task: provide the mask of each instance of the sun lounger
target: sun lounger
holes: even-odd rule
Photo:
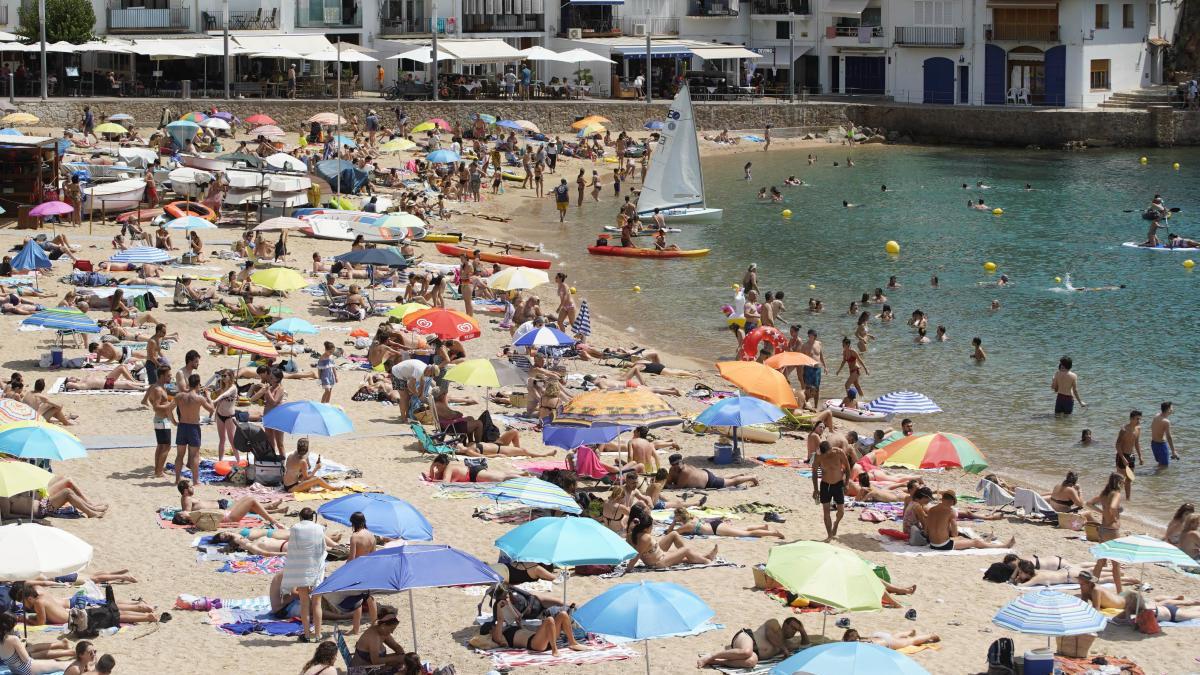
[[[1058,523],[1058,513],[1039,493],[1023,488],[1015,488],[1013,498],[1013,505],[1018,511],[1023,511],[1026,517],[1038,517]]]
[[[439,443],[427,432],[422,424],[414,423],[410,426],[419,443],[423,453],[438,454],[444,454],[453,456],[455,452],[453,448],[443,443]],[[438,434],[444,442],[444,433]]]
[[[1014,500],[1014,496],[1006,491],[997,484],[986,479],[981,479],[975,488],[981,492],[985,505],[992,507],[997,511],[1001,511],[1007,507],[1013,506]]]

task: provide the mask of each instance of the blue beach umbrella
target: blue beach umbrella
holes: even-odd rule
[[[516,346],[533,347],[557,347],[573,345],[577,342],[571,337],[556,328],[548,326],[544,326],[526,333],[512,343]]]
[[[216,229],[217,226],[208,220],[194,216],[184,216],[172,220],[166,223],[165,227],[169,229],[181,230]]]
[[[753,397],[737,396],[720,400],[705,410],[697,417],[696,421],[709,426],[729,426],[733,428],[733,449],[737,449],[737,427],[773,423],[783,418],[786,414],[783,410],[771,403]]]
[[[768,675],[792,675],[796,673],[805,673],[813,675],[876,675],[882,673],[890,675],[929,675],[928,671],[911,658],[899,652],[873,643],[853,642],[833,642],[810,647],[803,650],[771,668]]]
[[[928,414],[942,412],[941,408],[930,398],[917,392],[907,391],[895,391],[881,396],[862,406],[870,411],[893,415]]]
[[[517,121],[511,120],[501,120],[496,123],[497,126],[514,130],[523,131],[524,129]]]
[[[320,331],[309,322],[303,319],[294,317],[290,317],[273,322],[267,329],[267,332],[279,334],[295,335],[304,334],[316,334]]]
[[[262,422],[264,427],[296,435],[335,436],[353,431],[353,424],[343,410],[339,407],[307,400],[284,403],[263,416]]]
[[[118,252],[109,258],[110,262],[117,262],[133,264],[145,264],[149,263],[154,264],[168,261],[174,258],[167,251],[158,248],[146,246],[137,246]]]
[[[409,263],[398,251],[390,247],[376,247],[359,249],[335,256],[335,260],[345,263],[394,267],[406,267]]]
[[[664,122],[657,120],[651,120],[653,121],[647,121],[644,125],[645,130],[660,130],[664,128]]]
[[[328,502],[318,509],[318,514],[329,520],[345,525],[350,525],[350,516],[356,512],[361,512],[365,516],[368,530],[377,535],[390,538],[428,541],[433,539],[433,529],[427,519],[414,507],[408,502],[389,495],[378,493],[362,493],[343,496]]]
[[[1106,627],[1108,619],[1088,603],[1075,596],[1048,589],[1041,589],[1024,594],[1000,608],[992,620],[996,625],[1022,633],[1046,635],[1048,647],[1050,636],[1066,636],[1100,632]]]
[[[582,445],[592,445],[606,443],[612,441],[631,428],[626,426],[599,423],[588,426],[577,426],[548,424],[544,425],[542,431],[543,441],[545,445],[571,450]]]
[[[31,239],[25,243],[23,248],[13,258],[11,263],[14,270],[27,270],[48,269],[52,267],[53,263],[44,250],[35,240]],[[36,275],[34,280],[36,284]]]
[[[25,136],[20,130],[10,127],[8,128],[0,129],[0,135],[11,136]]]
[[[47,308],[29,316],[22,321],[22,325],[39,326],[50,329],[62,331],[70,331],[80,333],[98,333],[102,331],[96,321],[77,309],[71,308]]]
[[[488,488],[482,495],[497,501],[516,501],[533,508],[552,510],[573,514],[581,514],[581,508],[577,502],[560,487],[546,481],[530,477],[522,477],[504,481]]]
[[[496,546],[514,562],[530,562],[567,567],[596,564],[601,565],[615,565],[636,556],[637,552],[613,531],[590,518],[566,517],[542,517],[524,524],[510,531],[495,541]],[[565,604],[567,596],[566,579],[564,579],[563,598]]]
[[[442,149],[444,150],[437,150],[427,155],[427,161],[434,163],[452,163],[460,161],[460,157],[459,154],[452,151]]]
[[[165,128],[168,133],[178,146],[183,147],[187,141],[192,140],[196,135],[200,129],[199,125],[194,122],[186,120],[179,120],[167,124]]]
[[[39,421],[26,421],[6,425],[0,428],[0,453],[23,459],[43,459],[59,461],[86,457],[86,448],[79,439],[72,434],[58,427]]]
[[[574,614],[574,620],[587,631],[639,640],[691,632],[713,617],[715,613],[704,601],[687,589],[677,584],[664,582],[636,582],[616,585],[578,608]],[[646,673],[650,672],[648,646],[644,642],[646,661]]]
[[[358,144],[351,138],[341,135],[333,137],[331,140],[340,147],[345,146],[353,149],[358,147]]]
[[[412,589],[500,583],[501,578],[491,567],[469,554],[446,545],[410,544],[404,546],[382,549],[350,561],[335,571],[312,591],[316,595],[331,593],[392,593],[408,591],[413,635],[414,652],[417,645]]]

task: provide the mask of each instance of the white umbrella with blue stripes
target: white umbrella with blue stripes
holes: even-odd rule
[[[1044,635],[1048,636],[1063,636],[1078,635],[1103,631],[1108,621],[1107,617],[1078,597],[1047,589],[1042,589],[1024,594],[1002,607],[993,618],[993,624],[1022,633]]]
[[[591,335],[590,310],[587,299],[581,301],[578,314],[571,327],[573,332],[578,335],[581,335],[586,337]]]
[[[863,407],[873,412],[895,415],[912,414],[928,414],[942,412],[941,408],[930,398],[917,392],[907,391],[895,391],[878,397]]]
[[[167,251],[157,248],[145,246],[137,246],[117,253],[110,257],[110,262],[117,262],[134,264],[159,263],[170,261],[173,257]]]

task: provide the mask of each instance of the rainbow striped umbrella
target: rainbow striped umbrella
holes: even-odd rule
[[[37,419],[37,411],[26,404],[12,399],[0,399],[0,419],[6,422],[32,421]]]
[[[1106,559],[1126,564],[1165,563],[1187,566],[1195,566],[1196,562],[1181,549],[1161,539],[1144,535],[1132,535],[1108,541],[1090,548],[1090,552],[1097,560]]]
[[[279,356],[271,341],[259,332],[238,326],[228,325],[211,328],[204,332],[204,337],[211,342],[240,351],[265,357],[272,358]]]
[[[65,331],[71,331],[83,333],[97,333],[101,330],[96,321],[80,311],[72,308],[50,308],[39,311],[23,320],[22,325],[40,326],[44,328]]]
[[[575,426],[589,426],[593,424],[617,424],[631,426],[661,427],[682,424],[681,418],[662,398],[645,388],[611,390],[597,390],[581,394],[573,398],[554,419],[555,424]]]
[[[970,473],[979,473],[988,466],[985,456],[977,446],[964,436],[952,433],[937,432],[930,434],[920,434],[901,439],[887,445],[887,456],[882,466],[900,466],[912,469],[961,468]]]
[[[196,123],[204,122],[208,119],[207,115],[201,112],[190,112],[178,118],[183,121],[188,121]]]

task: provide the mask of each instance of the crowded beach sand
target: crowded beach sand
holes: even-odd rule
[[[728,466],[709,463],[717,437],[668,426],[652,430],[661,467],[677,452],[685,464],[727,478],[746,474],[754,479],[732,489],[665,489],[662,497],[704,504],[698,518],[724,517],[733,529],[777,533],[777,537],[706,536],[682,540],[693,555],[721,563],[695,569],[629,573],[618,579],[572,574],[567,601],[580,606],[620,582],[674,582],[690,590],[714,610],[716,629],[646,642],[653,673],[688,673],[728,646],[740,630],[795,617],[814,642],[841,640],[844,620],[863,637],[900,647],[911,630],[925,642],[903,650],[932,674],[986,672],[988,646],[1001,637],[1013,638],[1018,654],[1046,645],[1044,637],[1007,631],[991,622],[997,610],[1027,589],[983,580],[984,570],[1010,552],[1045,565],[1060,559],[1091,571],[1094,560],[1081,532],[1007,513],[995,519],[989,506],[959,501],[960,514],[971,508],[990,519],[958,521],[982,541],[999,546],[1015,538],[1012,547],[947,553],[885,541],[879,529],[903,527],[882,507],[883,523],[863,520],[868,505],[849,506],[832,542],[888,569],[896,606],[872,612],[823,612],[788,605],[754,570],[777,544],[829,539],[807,467],[809,430],[784,430],[778,443],[743,443],[744,459]],[[224,562],[199,559],[193,531],[160,525],[159,509],[181,505],[172,472],[155,477],[152,414],[141,393],[54,391],[46,395],[72,423],[67,428],[91,447],[86,458],[53,463],[54,474],[71,480],[100,517],[48,517],[39,521],[75,535],[95,548],[83,575],[125,570],[136,582],[113,584],[118,602],[142,602],[149,620],[94,639],[97,655],[112,655],[118,673],[196,672],[333,673],[309,662],[320,642],[351,629],[350,621],[325,619],[319,636],[303,643],[294,636],[232,635],[213,624],[221,615],[176,605],[181,595],[230,600],[267,596],[275,566],[235,565],[238,573],[219,573]],[[302,343],[316,351],[295,356],[301,378],[283,380],[284,402],[321,400],[324,391],[314,369],[325,340],[337,347],[337,380],[329,400],[353,421],[353,433],[333,437],[309,436],[310,454],[354,471],[332,476],[335,485],[392,494],[409,502],[431,522],[435,543],[453,546],[489,564],[498,562],[495,540],[516,526],[523,511],[504,508],[468,490],[453,490],[425,480],[433,455],[422,453],[398,404],[352,400],[372,371],[356,367],[369,352],[353,343],[354,328],[373,336],[385,316],[345,321],[329,315],[318,296],[296,290],[283,297],[256,297],[253,302],[286,309],[285,316],[305,319],[321,329]],[[735,390],[713,367],[726,353],[706,362],[673,354],[672,345],[636,344],[624,327],[637,324],[636,301],[620,316],[596,310],[623,304],[611,298],[593,301],[588,346],[596,350],[649,350],[657,363],[691,374],[630,374],[619,358],[564,359],[568,396],[580,395],[579,375],[603,376],[616,388],[641,378],[682,418],[693,419],[710,404],[687,394],[702,384],[715,391]],[[414,651],[407,593],[377,598],[399,612],[392,639],[435,669],[452,664],[457,673],[486,673],[504,664],[479,648],[477,617],[483,595],[478,587],[421,589],[414,592],[417,646]],[[555,173],[546,173],[546,192],[563,176],[571,182],[571,201],[560,240],[540,241],[545,250],[518,254],[553,260],[555,252],[589,245],[601,225],[613,223],[621,199],[639,184],[636,175],[627,179],[620,198],[612,196],[611,165],[561,156]],[[555,202],[509,182],[500,196],[484,187],[482,203],[446,201],[449,217],[430,221],[430,230],[525,243],[524,224],[556,222]],[[1089,655],[1131,660],[1147,673],[1181,673],[1194,667],[1190,627],[1169,627],[1151,637],[1128,625],[1110,625],[1093,644]],[[534,419],[518,419],[525,407],[484,400],[497,392],[450,383],[452,407],[470,417],[488,410],[504,429],[516,429],[519,446],[550,458],[488,457],[489,470],[504,473],[567,457],[565,450],[544,445]],[[216,353],[202,335],[222,319],[218,311],[174,309],[168,295],[149,313],[167,328],[172,379],[190,349],[198,351],[201,381],[247,360]],[[20,372],[26,386],[109,371],[38,368],[55,339],[54,331],[18,331],[23,315],[0,318],[5,336],[4,380]],[[215,256],[241,237],[243,224],[222,222],[219,230],[201,230],[205,262],[186,268],[162,267],[166,276],[192,276],[194,288],[211,288],[239,262]],[[645,667],[642,643],[628,643],[619,660],[600,660],[594,653],[562,649],[559,663],[516,665],[514,672],[640,673]],[[935,495],[951,489],[961,497],[978,497],[979,474],[885,468],[874,474],[877,487],[905,493],[904,481],[894,484],[887,475],[919,476]],[[57,226],[49,233],[65,233],[77,258],[100,262],[114,254],[115,222],[89,224]],[[476,313],[481,336],[460,343],[468,358],[501,358],[514,340],[498,314]],[[1150,565],[1123,571],[1150,584],[1145,597],[1199,596],[1196,579],[1173,569]],[[311,272],[314,251],[327,260],[350,249],[348,242],[311,239],[292,231],[282,263],[321,283]],[[531,291],[551,323],[557,315],[555,273],[565,271],[575,306],[588,298],[589,281],[556,264],[548,271],[551,281]],[[274,487],[252,493],[264,501],[282,499],[283,512],[270,514],[286,527],[297,523],[300,509],[325,504],[321,491],[295,498]],[[849,431],[870,439],[877,429],[900,432],[900,418],[874,423],[833,420],[834,430],[821,437],[835,453]],[[28,300],[52,308],[73,287],[60,281],[71,269],[65,256],[37,278],[46,298]],[[826,373],[821,398],[841,397],[837,336],[825,336]],[[574,176],[596,168],[605,180],[598,202],[574,203]],[[846,155],[846,147],[784,138],[774,140],[770,151]],[[249,493],[218,483],[195,486],[195,496],[204,502]],[[969,436],[972,430],[953,428],[953,420],[914,416],[916,432],[951,431]],[[760,144],[719,145],[701,140],[703,154],[761,152]],[[421,261],[457,265],[429,243],[414,242],[415,254]],[[217,428],[202,423],[202,458],[217,459]],[[29,626],[29,644],[53,643],[63,632],[53,627]],[[17,247],[33,232],[10,228],[0,231],[5,247]],[[562,597],[563,579],[526,585],[547,596]],[[416,151],[383,156],[379,168],[391,168],[423,155]],[[351,539],[351,528],[318,519],[343,544]],[[1082,499],[1091,501],[1105,485],[1093,476],[1082,487]],[[1126,519],[1119,534],[1163,535]],[[39,592],[66,599],[76,588],[52,584]],[[760,286],[788,270],[759,269]],[[292,454],[301,435],[283,437],[283,451]],[[579,483],[603,501],[610,488]],[[380,291],[375,300],[395,306],[396,293]],[[728,284],[743,283],[743,269],[729,270]],[[83,357],[86,349],[68,345],[65,358]],[[984,473],[1006,478],[1004,466],[989,466]],[[463,303],[446,295],[445,308],[463,310]],[[236,410],[260,413],[262,407],[253,402]],[[109,312],[96,309],[88,316],[107,320]],[[900,367],[871,361],[872,370]],[[360,635],[346,635],[352,653]],[[328,562],[326,577],[344,563]],[[340,654],[332,664],[345,670]]]

